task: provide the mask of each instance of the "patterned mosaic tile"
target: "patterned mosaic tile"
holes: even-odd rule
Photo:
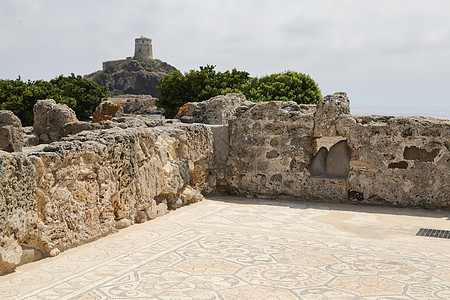
[[[176,211],[162,218],[122,230],[117,234],[65,252],[54,258],[47,259],[20,267],[17,272],[0,277],[0,299],[362,299],[450,299],[450,264],[449,241],[442,239],[425,243],[421,238],[413,236],[382,240],[358,238],[330,223],[319,222],[316,218],[326,216],[331,210],[323,206],[313,207],[297,204],[269,205],[265,202],[243,204],[217,201],[205,201]],[[377,222],[377,215],[349,211],[346,226],[356,226],[367,217],[371,226]]]

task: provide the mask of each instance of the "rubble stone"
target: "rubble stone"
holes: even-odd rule
[[[106,121],[110,120],[115,117],[118,117],[123,116],[124,112],[122,105],[118,103],[108,102],[110,101],[104,101],[97,107],[93,115],[92,123],[97,123],[101,121]]]
[[[66,249],[94,240],[131,224],[144,222],[165,214],[170,210],[202,199],[202,193],[212,192],[216,187],[241,195],[271,198],[284,197],[304,200],[450,209],[450,152],[450,121],[419,117],[354,116],[348,114],[345,94],[327,96],[321,108],[278,101],[255,103],[241,103],[230,117],[227,113],[198,118],[206,122],[221,120],[229,125],[188,124],[173,120],[152,121],[145,117],[117,117],[95,124],[68,122],[69,117],[56,122],[58,137],[66,135],[61,141],[29,148],[22,153],[0,151],[0,269],[8,272],[29,256],[27,248],[46,256],[53,256]],[[48,126],[53,121],[42,122],[46,117],[37,118],[41,141],[48,134],[49,142],[56,136]],[[39,102],[37,112],[52,114],[59,109],[52,99]],[[340,104],[326,106],[327,102]]]
[[[11,152],[18,152],[22,151],[23,141],[22,125],[20,120],[12,111],[6,110],[0,110],[0,150]]]
[[[34,128],[33,132],[39,136],[42,142],[50,142],[59,141],[64,135],[64,126],[65,124],[78,121],[74,111],[66,105],[57,103],[52,99],[45,100],[38,100],[33,108],[34,118]],[[42,137],[40,135],[48,135]]]
[[[183,105],[175,117],[177,119],[183,119],[183,117],[193,117],[192,122],[215,125],[227,125],[229,120],[234,114],[237,108],[241,106],[247,102],[243,94],[231,93],[230,94],[217,96],[202,102],[189,102]]]
[[[226,175],[231,191],[240,195],[268,197],[292,197],[298,199],[312,199],[316,201],[361,203],[407,207],[438,208],[449,208],[450,183],[450,121],[419,117],[349,116],[349,103],[345,93],[337,93],[323,99],[318,103],[316,111],[306,110],[294,103],[275,101],[255,104],[246,108],[239,109],[229,123],[230,145],[228,164]],[[317,151],[318,137],[342,139],[329,149],[323,148]]]
[[[349,98],[345,92],[339,92],[329,95],[318,101],[317,105],[317,109],[315,114],[315,118],[314,137],[324,137],[335,136],[337,135],[336,128],[336,122],[341,116],[350,114],[350,109]]]

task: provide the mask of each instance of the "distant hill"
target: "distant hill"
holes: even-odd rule
[[[169,64],[158,59],[141,61],[135,60],[130,60],[116,66],[109,67],[104,70],[100,70],[91,74],[84,76],[86,79],[94,81],[101,86],[109,86],[109,89],[112,94],[121,94],[150,95],[154,97],[159,97],[159,92],[156,87],[160,85],[160,81],[165,75],[170,74],[177,70],[177,69]]]

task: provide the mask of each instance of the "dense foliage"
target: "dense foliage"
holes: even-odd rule
[[[159,98],[156,102],[157,106],[165,109],[166,117],[173,117],[184,103],[189,102],[196,102],[203,101],[215,96],[233,92],[240,92],[244,94],[248,100],[256,102],[273,100],[286,101],[294,101],[298,103],[313,104],[322,97],[320,90],[316,82],[308,75],[291,71],[265,76],[260,78],[250,77],[249,72],[233,70],[224,72],[215,72],[215,66],[208,65],[205,67],[200,67],[200,70],[192,70],[184,75],[180,71],[176,71],[170,75],[166,75],[161,82],[161,86],[157,88],[161,94]]]
[[[248,100],[256,102],[273,100],[282,101],[293,101],[299,104],[314,104],[322,98],[321,92],[316,82],[308,75],[291,71],[269,75],[259,78],[253,78],[246,87],[243,92]]]
[[[192,70],[188,73],[183,74],[179,71],[175,71],[170,75],[166,75],[161,81],[161,86],[157,87],[161,94],[159,98],[156,102],[156,106],[164,108],[166,117],[172,117],[177,113],[179,108],[186,102],[196,102],[203,101],[215,96],[232,92],[240,92],[249,81],[250,79],[249,73],[234,69],[223,73],[214,71],[214,66],[208,65],[205,67],[200,67],[200,70]]]
[[[71,75],[66,77],[62,75],[48,82],[41,80],[32,81],[28,80],[27,82],[22,81],[20,77],[15,80],[0,80],[0,109],[5,109],[13,111],[20,119],[24,126],[28,126],[33,124],[33,107],[37,100],[44,99],[54,99],[56,102],[66,104],[74,110],[78,118],[82,120],[88,118],[94,111],[103,98],[107,96],[107,87],[99,87],[97,83],[84,79],[80,75],[76,76],[72,73]]]

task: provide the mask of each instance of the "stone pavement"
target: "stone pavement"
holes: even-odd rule
[[[0,299],[362,299],[450,299],[450,239],[444,239],[414,236],[420,227],[450,230],[449,212],[438,212],[419,210],[250,199],[227,197],[215,197],[174,211],[163,217],[124,229],[115,234],[64,252],[57,256],[18,267],[16,272],[0,277]]]

